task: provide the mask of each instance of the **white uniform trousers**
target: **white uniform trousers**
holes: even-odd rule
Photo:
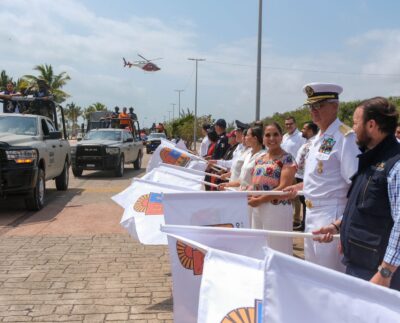
[[[291,204],[280,204],[276,205],[269,203],[264,203],[259,206],[253,208],[251,224],[253,229],[257,229],[281,231],[292,231],[292,225],[293,209]],[[293,238],[277,237],[267,237],[267,241],[268,247],[292,256],[293,254]]]
[[[306,260],[344,273],[345,267],[341,262],[342,256],[339,252],[339,240],[334,240],[330,243],[320,243],[309,238],[304,240],[304,254]],[[342,216],[345,206],[344,200],[340,200],[340,203],[334,205],[314,206],[306,209],[306,217],[305,232],[311,232],[329,224],[333,222]],[[327,204],[333,204],[332,202]]]

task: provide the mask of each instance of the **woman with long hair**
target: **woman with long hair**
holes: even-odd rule
[[[281,148],[281,144],[283,135],[281,127],[277,123],[273,122],[265,126],[263,143],[269,150],[255,161],[251,181],[251,189],[262,191],[280,191],[293,184],[297,166],[294,157]],[[292,216],[293,210],[289,200],[275,196],[261,195],[257,196],[249,196],[248,204],[253,207],[252,214],[252,228],[259,229],[286,231],[292,231]],[[268,245],[272,248],[291,255],[293,251],[293,243],[291,238],[282,238],[272,237],[268,239]]]

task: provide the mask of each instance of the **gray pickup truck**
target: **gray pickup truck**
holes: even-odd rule
[[[127,129],[107,128],[92,129],[86,134],[82,141],[71,147],[72,164],[71,165],[74,176],[78,177],[82,175],[83,170],[113,170],[115,175],[119,177],[123,176],[125,164],[132,163],[135,169],[141,169],[143,153],[143,143],[138,137],[134,137],[131,131]]]
[[[40,210],[44,205],[45,201],[46,181],[54,179],[57,190],[67,190],[69,181],[70,147],[65,135],[65,131],[60,131],[60,122],[57,116],[56,107],[53,102],[46,102],[43,107],[36,101],[35,106],[40,106],[40,111],[52,110],[49,114],[52,118],[39,114],[0,113],[0,196],[4,196],[17,194],[23,197],[28,210]],[[22,104],[23,100],[21,98],[17,104]],[[61,122],[65,125],[62,114]],[[28,99],[24,104],[30,104]]]

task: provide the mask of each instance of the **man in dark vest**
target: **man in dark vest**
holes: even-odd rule
[[[322,242],[332,242],[332,235],[340,232],[341,248],[343,255],[343,262],[346,266],[346,273],[359,278],[370,281],[376,284],[400,290],[400,270],[396,270],[400,264],[400,209],[399,205],[400,191],[400,145],[395,138],[394,133],[398,119],[398,114],[395,106],[382,97],[376,97],[363,102],[356,108],[353,118],[354,123],[353,128],[357,136],[357,142],[363,152],[359,156],[358,171],[352,176],[352,182],[348,194],[348,201],[342,218],[312,233],[324,235],[313,239]]]

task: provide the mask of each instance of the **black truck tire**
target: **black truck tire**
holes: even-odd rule
[[[45,196],[45,174],[43,170],[39,168],[39,170],[35,187],[32,190],[29,194],[25,199],[26,208],[31,211],[38,211],[43,208],[44,204]]]
[[[118,177],[122,177],[124,173],[124,155],[121,155],[120,157],[120,161],[115,170],[115,176]]]
[[[69,179],[69,165],[67,161],[67,159],[64,164],[64,166],[63,170],[61,174],[55,178],[56,189],[60,191],[64,191],[68,189]]]
[[[141,150],[139,150],[137,159],[133,162],[134,169],[137,170],[141,169],[142,161],[142,159],[143,155]]]
[[[83,170],[81,169],[74,168],[72,165],[72,172],[75,178],[76,177],[81,177],[83,172]]]

